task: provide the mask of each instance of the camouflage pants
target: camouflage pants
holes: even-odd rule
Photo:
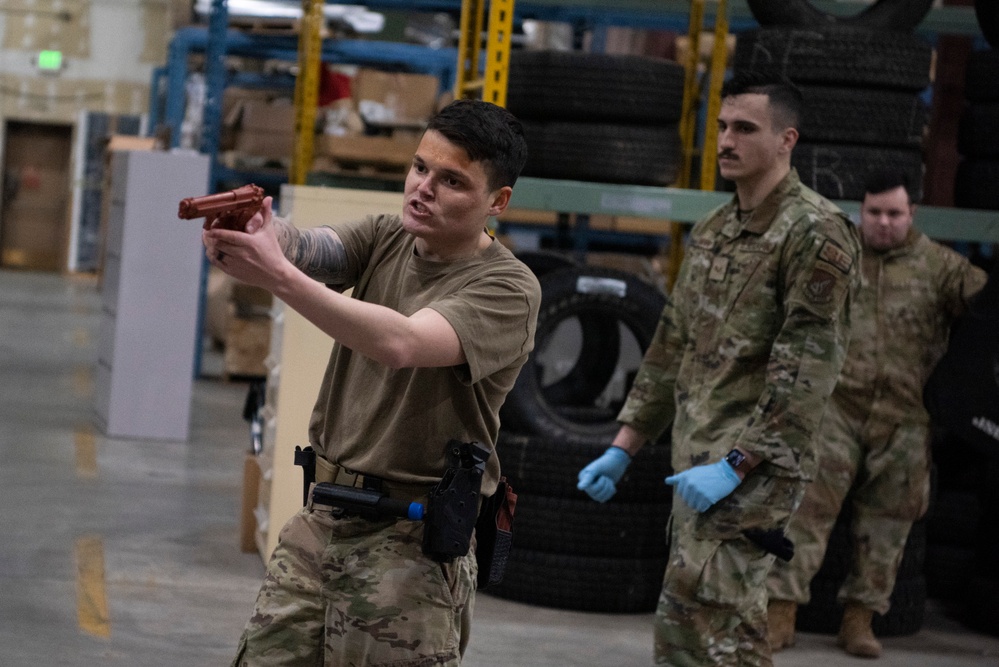
[[[423,525],[417,522],[334,517],[328,509],[306,507],[285,524],[270,562],[251,617],[244,631],[232,667],[281,666],[371,667],[382,665],[397,667],[458,666],[468,641],[475,590],[476,565],[473,553],[443,565],[424,557],[421,548]]]
[[[889,610],[889,601],[911,524],[925,513],[929,498],[929,432],[923,423],[901,423],[880,411],[876,402],[870,413],[862,418],[846,414],[830,402],[819,430],[819,467],[815,480],[808,486],[803,504],[789,524],[788,534],[797,547],[791,563],[777,563],[767,582],[770,597],[807,603],[810,598],[809,584],[823,562],[830,535],[844,502],[848,499],[852,513],[850,530],[853,541],[852,567],[837,596],[840,602],[855,602],[883,614]]]
[[[731,497],[700,516],[675,495],[671,520],[669,560],[655,618],[655,664],[677,667],[768,667],[772,665],[771,651],[766,639],[766,577],[775,559],[742,536],[738,520],[773,527],[782,527],[800,499],[801,481],[768,477],[760,476],[746,483],[749,492],[746,497]],[[773,500],[772,517],[767,519],[765,501],[741,507],[740,503],[752,496],[761,501],[768,497]]]

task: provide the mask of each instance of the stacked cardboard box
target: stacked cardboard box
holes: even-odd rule
[[[288,98],[262,99],[247,98],[241,100],[228,119],[227,125],[238,127],[233,148],[239,153],[279,161],[285,161],[291,158],[294,147],[295,109]]]
[[[407,168],[418,145],[420,135],[427,122],[437,109],[440,83],[436,76],[421,74],[393,73],[367,68],[360,68],[352,80],[350,107],[364,122],[351,129],[340,128],[340,133],[323,133],[316,142],[314,170],[338,173],[364,166],[387,172],[399,172]]]

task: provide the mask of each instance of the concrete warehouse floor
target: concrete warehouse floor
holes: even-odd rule
[[[100,307],[95,279],[0,270],[0,590],[0,664],[4,667],[59,666],[196,666],[229,664],[241,628],[248,616],[264,570],[259,555],[239,553],[238,537],[243,451],[250,445],[247,425],[240,417],[247,385],[206,378],[195,381],[191,438],[186,443],[111,439],[92,431],[93,378]],[[513,603],[479,594],[473,636],[464,664],[468,667],[588,666],[603,667],[650,665],[652,616],[574,613]],[[886,639],[882,666],[996,666],[999,662],[999,639],[970,633],[931,602],[924,629],[913,637]],[[798,646],[777,656],[776,667],[856,665],[858,661],[839,652],[830,636],[800,635]]]

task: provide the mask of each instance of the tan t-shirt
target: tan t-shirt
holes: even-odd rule
[[[403,230],[399,216],[383,215],[333,227],[346,246],[349,268],[345,282],[335,288],[353,287],[352,298],[385,306],[408,316],[428,306],[443,315],[457,332],[468,362],[458,367],[393,369],[336,344],[331,355],[310,424],[310,442],[328,460],[352,470],[401,483],[436,483],[446,470],[445,451],[447,440],[477,441],[493,450],[499,427],[498,411],[533,346],[541,290],[533,273],[496,240],[477,257],[450,262],[432,262],[416,256],[413,237]],[[491,496],[499,475],[499,462],[495,452],[488,463],[482,493]]]

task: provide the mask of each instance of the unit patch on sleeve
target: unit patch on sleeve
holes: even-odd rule
[[[819,252],[819,258],[828,263],[843,273],[848,274],[853,262],[853,258],[834,242],[828,239],[823,242]]]
[[[812,274],[804,288],[804,293],[811,302],[818,305],[829,303],[832,297],[834,289],[838,279],[835,275],[820,266],[816,266],[813,271]]]

